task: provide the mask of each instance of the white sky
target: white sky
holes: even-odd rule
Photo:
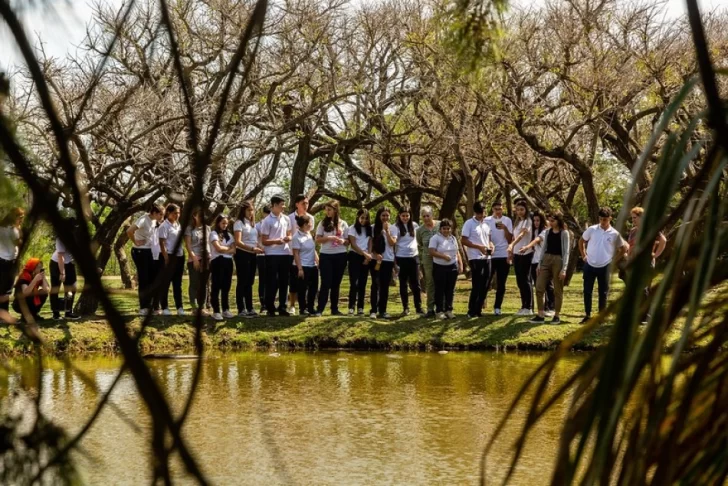
[[[86,23],[90,20],[92,9],[89,0],[76,1],[72,0],[49,0],[48,4],[53,8],[39,7],[31,8],[24,14],[23,19],[28,35],[36,42],[41,39],[50,55],[60,57],[75,49],[84,37]],[[0,20],[0,70],[6,69],[11,65],[20,62],[20,57],[7,32],[5,25]],[[669,15],[679,16],[685,13],[685,0],[666,0]],[[728,7],[728,0],[700,0],[699,3],[703,9],[710,9],[716,7]],[[544,0],[511,0],[518,4],[540,2]],[[122,5],[123,0],[98,0],[102,2]]]

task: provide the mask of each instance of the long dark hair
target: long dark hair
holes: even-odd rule
[[[531,215],[529,211],[528,205],[525,199],[520,199],[515,202],[515,206],[519,206],[524,208],[525,210],[525,214],[523,219],[518,219],[518,222],[523,221],[527,221],[531,219]],[[515,217],[518,218],[518,216]]]
[[[385,206],[381,206],[378,210],[375,217],[375,221],[373,231],[373,251],[378,254],[383,254],[385,250],[386,246],[385,238],[383,234],[383,225],[381,219],[381,215],[386,212],[391,215],[390,210]]]
[[[224,240],[229,240],[231,237],[230,233],[228,229],[222,230],[220,228],[220,224],[223,219],[229,219],[227,215],[219,214],[215,219],[214,225],[214,229],[220,236],[224,238]],[[229,222],[228,227],[229,229]]]
[[[404,206],[398,213],[397,221],[396,225],[399,231],[400,235],[403,235],[408,232],[411,237],[415,236],[414,224],[412,218],[412,214],[410,209],[408,206]],[[400,217],[404,213],[410,214],[410,218],[406,226],[402,222]]]
[[[362,229],[364,229],[366,236],[371,237],[372,235],[372,228],[370,220],[370,215],[368,210],[364,208],[359,209],[356,215],[356,220],[354,224],[355,230],[357,234],[362,235]],[[366,224],[363,226],[361,225],[359,220],[362,215],[366,215]]]
[[[324,208],[329,207],[334,210],[334,214],[333,218],[325,216],[322,222],[322,225],[325,232],[332,232],[339,228],[339,214],[340,208],[338,202],[334,200],[324,203]]]
[[[245,214],[248,209],[253,209],[253,205],[251,201],[247,200],[242,202],[238,209],[237,215],[237,219],[244,223],[246,219]],[[254,226],[255,213],[253,211],[253,219],[248,221]]]
[[[535,239],[539,235],[540,235],[543,230],[547,229],[547,223],[545,215],[539,210],[535,210],[531,216],[533,224],[532,225],[532,235],[531,240]],[[535,224],[535,219],[537,216],[539,219],[539,225],[538,228]]]
[[[555,218],[561,231],[567,230],[566,223],[565,224],[563,213],[559,210],[555,210],[550,213],[550,217]]]
[[[173,203],[171,203],[166,206],[164,214],[164,219],[167,220],[169,215],[173,212],[177,211],[180,209],[178,205]]]

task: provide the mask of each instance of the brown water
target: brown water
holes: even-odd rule
[[[206,360],[194,409],[183,431],[212,484],[477,484],[480,472],[480,458],[484,444],[523,382],[546,356],[542,354],[509,354],[480,352],[422,353],[370,353],[350,352],[284,353],[278,356],[254,352],[214,356]],[[142,429],[137,433],[113,411],[106,409],[82,443],[84,454],[76,454],[87,484],[141,484],[150,482],[148,417],[130,376],[124,376],[111,397],[119,411]],[[94,410],[98,396],[70,367],[59,361],[48,360],[43,377],[44,387],[43,410],[74,433]],[[527,447],[512,484],[537,485],[548,481],[565,404],[561,402],[537,429]],[[150,366],[176,409],[180,410],[190,386],[194,361],[149,361]],[[74,360],[74,365],[90,377],[101,390],[107,389],[119,369],[119,359],[98,357]],[[0,397],[22,385],[34,388],[34,367],[31,359],[10,362],[13,372],[0,372]],[[514,422],[488,462],[487,479],[498,479],[505,473],[509,451],[518,428]],[[584,358],[574,355],[562,363],[550,386],[556,388]],[[182,474],[176,476],[180,485],[191,482]],[[523,404],[516,415],[522,417],[527,406]]]

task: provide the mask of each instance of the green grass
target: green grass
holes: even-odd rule
[[[325,315],[318,318],[286,317],[247,319],[239,318],[218,322],[206,317],[205,341],[207,346],[222,349],[280,346],[307,349],[340,347],[370,349],[421,349],[425,348],[492,349],[548,349],[553,347],[572,331],[576,330],[583,315],[582,278],[577,274],[566,290],[560,325],[528,323],[528,318],[514,316],[521,304],[514,278],[510,275],[502,316],[493,316],[492,311],[494,292],[490,292],[484,318],[470,319],[465,317],[470,286],[470,281],[459,280],[455,297],[455,319],[443,321],[412,316],[398,317],[402,310],[397,287],[390,287],[389,313],[395,318],[388,320],[373,320],[368,317],[336,317]],[[100,352],[115,352],[116,348],[113,336],[102,315],[94,318],[73,322],[44,321],[39,324],[46,351],[54,354]],[[139,343],[143,352],[168,352],[193,348],[192,317],[168,317],[156,316]],[[127,316],[130,330],[138,330],[141,320],[136,314],[138,307],[135,291],[121,289],[120,280],[110,277],[107,281],[116,305]],[[31,351],[30,343],[15,326],[0,325],[0,355],[23,354]],[[611,324],[606,324],[575,345],[575,349],[593,349],[605,343]],[[623,288],[622,281],[614,277],[610,296],[617,299]],[[348,281],[345,277],[341,294],[341,310],[347,310]],[[230,303],[235,313],[234,281]],[[42,315],[49,315],[47,308]]]

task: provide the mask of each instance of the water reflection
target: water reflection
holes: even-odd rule
[[[543,354],[452,353],[372,353],[336,352],[328,353],[285,353],[277,357],[262,353],[216,355],[205,360],[194,408],[183,430],[207,474],[215,484],[270,484],[477,483],[480,468],[479,459],[485,442],[528,374],[542,362]],[[130,376],[123,376],[111,400],[119,411],[106,410],[82,444],[87,454],[78,456],[88,484],[137,484],[149,481],[147,433],[135,434],[120,415],[148,431],[149,420]],[[98,357],[73,361],[75,367],[92,379],[94,386],[82,380],[71,366],[56,360],[45,361],[43,409],[74,433],[95,408],[98,398],[95,388],[107,390],[118,372],[119,359]],[[562,402],[547,416],[527,447],[513,484],[545,484],[557,443],[557,428],[565,413]],[[181,411],[190,389],[195,361],[154,361],[149,366],[177,412]],[[12,372],[0,371],[0,396],[4,397],[19,386],[34,387],[37,371],[30,359],[11,362]],[[511,442],[504,439],[489,462],[488,476],[494,479],[503,476]],[[549,386],[556,388],[583,358],[575,356],[563,361]],[[517,424],[511,424],[508,433],[516,434]]]

